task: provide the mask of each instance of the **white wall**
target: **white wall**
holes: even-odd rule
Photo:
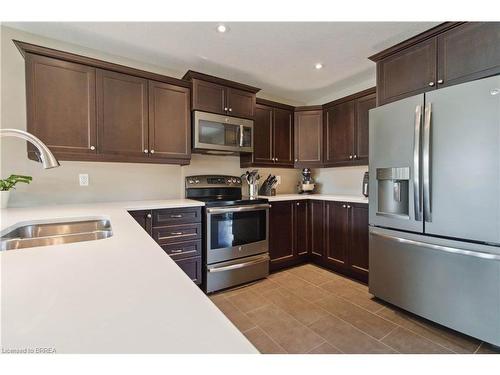
[[[319,185],[319,192],[325,194],[335,194],[362,195],[362,181],[364,172],[368,171],[368,166],[354,166],[352,167],[343,167],[314,169],[313,172],[313,177]]]

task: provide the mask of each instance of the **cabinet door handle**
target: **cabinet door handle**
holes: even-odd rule
[[[298,206],[301,204],[298,202],[295,204]]]
[[[444,82],[443,79],[439,79],[437,82],[438,84],[442,84]]]
[[[152,217],[153,216],[149,213],[146,215],[147,219],[151,219]]]
[[[350,209],[352,207],[349,205],[347,205],[347,208]]]
[[[353,159],[353,155],[349,155],[349,159]]]
[[[153,149],[149,151],[151,152],[149,153],[154,154],[155,150]]]
[[[431,82],[430,81],[428,85],[432,87],[436,84],[432,81]]]
[[[298,162],[298,159],[295,159],[295,162]]]
[[[232,112],[232,108],[229,108],[229,112]]]
[[[278,158],[275,158],[275,161],[278,161]]]
[[[357,155],[355,153],[354,158],[355,159],[357,159]]]
[[[228,111],[228,108],[226,107],[224,107],[224,111]]]
[[[95,146],[91,145],[93,146],[90,146],[90,150],[94,151],[95,150]]]
[[[149,152],[148,149],[144,149],[144,153],[148,154],[147,153]]]
[[[344,208],[346,208],[346,205],[344,204],[341,206]]]

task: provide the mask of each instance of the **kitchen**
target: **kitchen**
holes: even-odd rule
[[[108,23],[8,22],[2,24],[2,93],[2,156],[2,181],[13,174],[22,175],[14,191],[2,193],[1,233],[2,289],[2,350],[7,353],[44,347],[60,353],[277,354],[452,354],[499,353],[500,200],[495,193],[500,187],[500,22],[319,23],[306,29],[298,23],[221,23]],[[248,61],[239,69],[226,68],[230,57],[212,61],[231,45],[249,46],[274,32],[275,56],[294,52],[285,35],[321,36],[316,47],[333,32],[349,34],[356,47],[341,47],[358,64],[356,80],[333,78],[330,86],[300,92],[290,88],[306,84],[301,77],[281,86],[244,51],[239,51]],[[155,35],[167,32],[190,38],[205,33],[206,50],[214,50],[208,57],[186,46],[180,46],[170,66],[154,54]],[[316,86],[335,62],[347,64],[333,53],[309,66],[308,78]],[[120,35],[131,38],[127,45],[113,41]],[[142,49],[137,45],[147,33],[151,40]],[[254,75],[260,71],[269,84]],[[275,48],[281,41],[289,50]],[[285,76],[295,68],[283,67]],[[240,69],[253,65],[250,73]],[[481,210],[481,217],[468,213]],[[365,38],[374,30],[377,37]]]

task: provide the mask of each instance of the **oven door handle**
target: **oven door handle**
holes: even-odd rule
[[[207,208],[206,212],[209,214],[227,213],[234,212],[240,212],[251,211],[264,210],[269,208],[271,206],[268,204],[254,204],[256,205],[238,206],[219,208]]]
[[[234,264],[226,266],[209,268],[206,270],[211,273],[216,272],[220,272],[237,269],[261,263],[268,262],[270,259],[269,255],[266,254],[265,256],[262,256],[257,259],[250,261],[247,262]]]

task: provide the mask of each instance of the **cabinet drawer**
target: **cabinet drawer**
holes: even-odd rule
[[[202,243],[201,240],[196,241],[189,241],[169,244],[160,246],[172,259],[177,260],[186,258],[193,257],[201,256]]]
[[[189,207],[187,208],[163,209],[153,211],[153,227],[157,226],[176,225],[180,224],[189,223],[201,222],[201,207]]]
[[[195,284],[201,284],[202,279],[201,275],[202,271],[201,257],[195,257],[193,258],[189,258],[176,261],[176,264],[188,275]]]
[[[153,237],[159,244],[163,244],[179,242],[201,239],[201,235],[202,229],[201,223],[194,223],[192,224],[188,224],[153,228]]]

